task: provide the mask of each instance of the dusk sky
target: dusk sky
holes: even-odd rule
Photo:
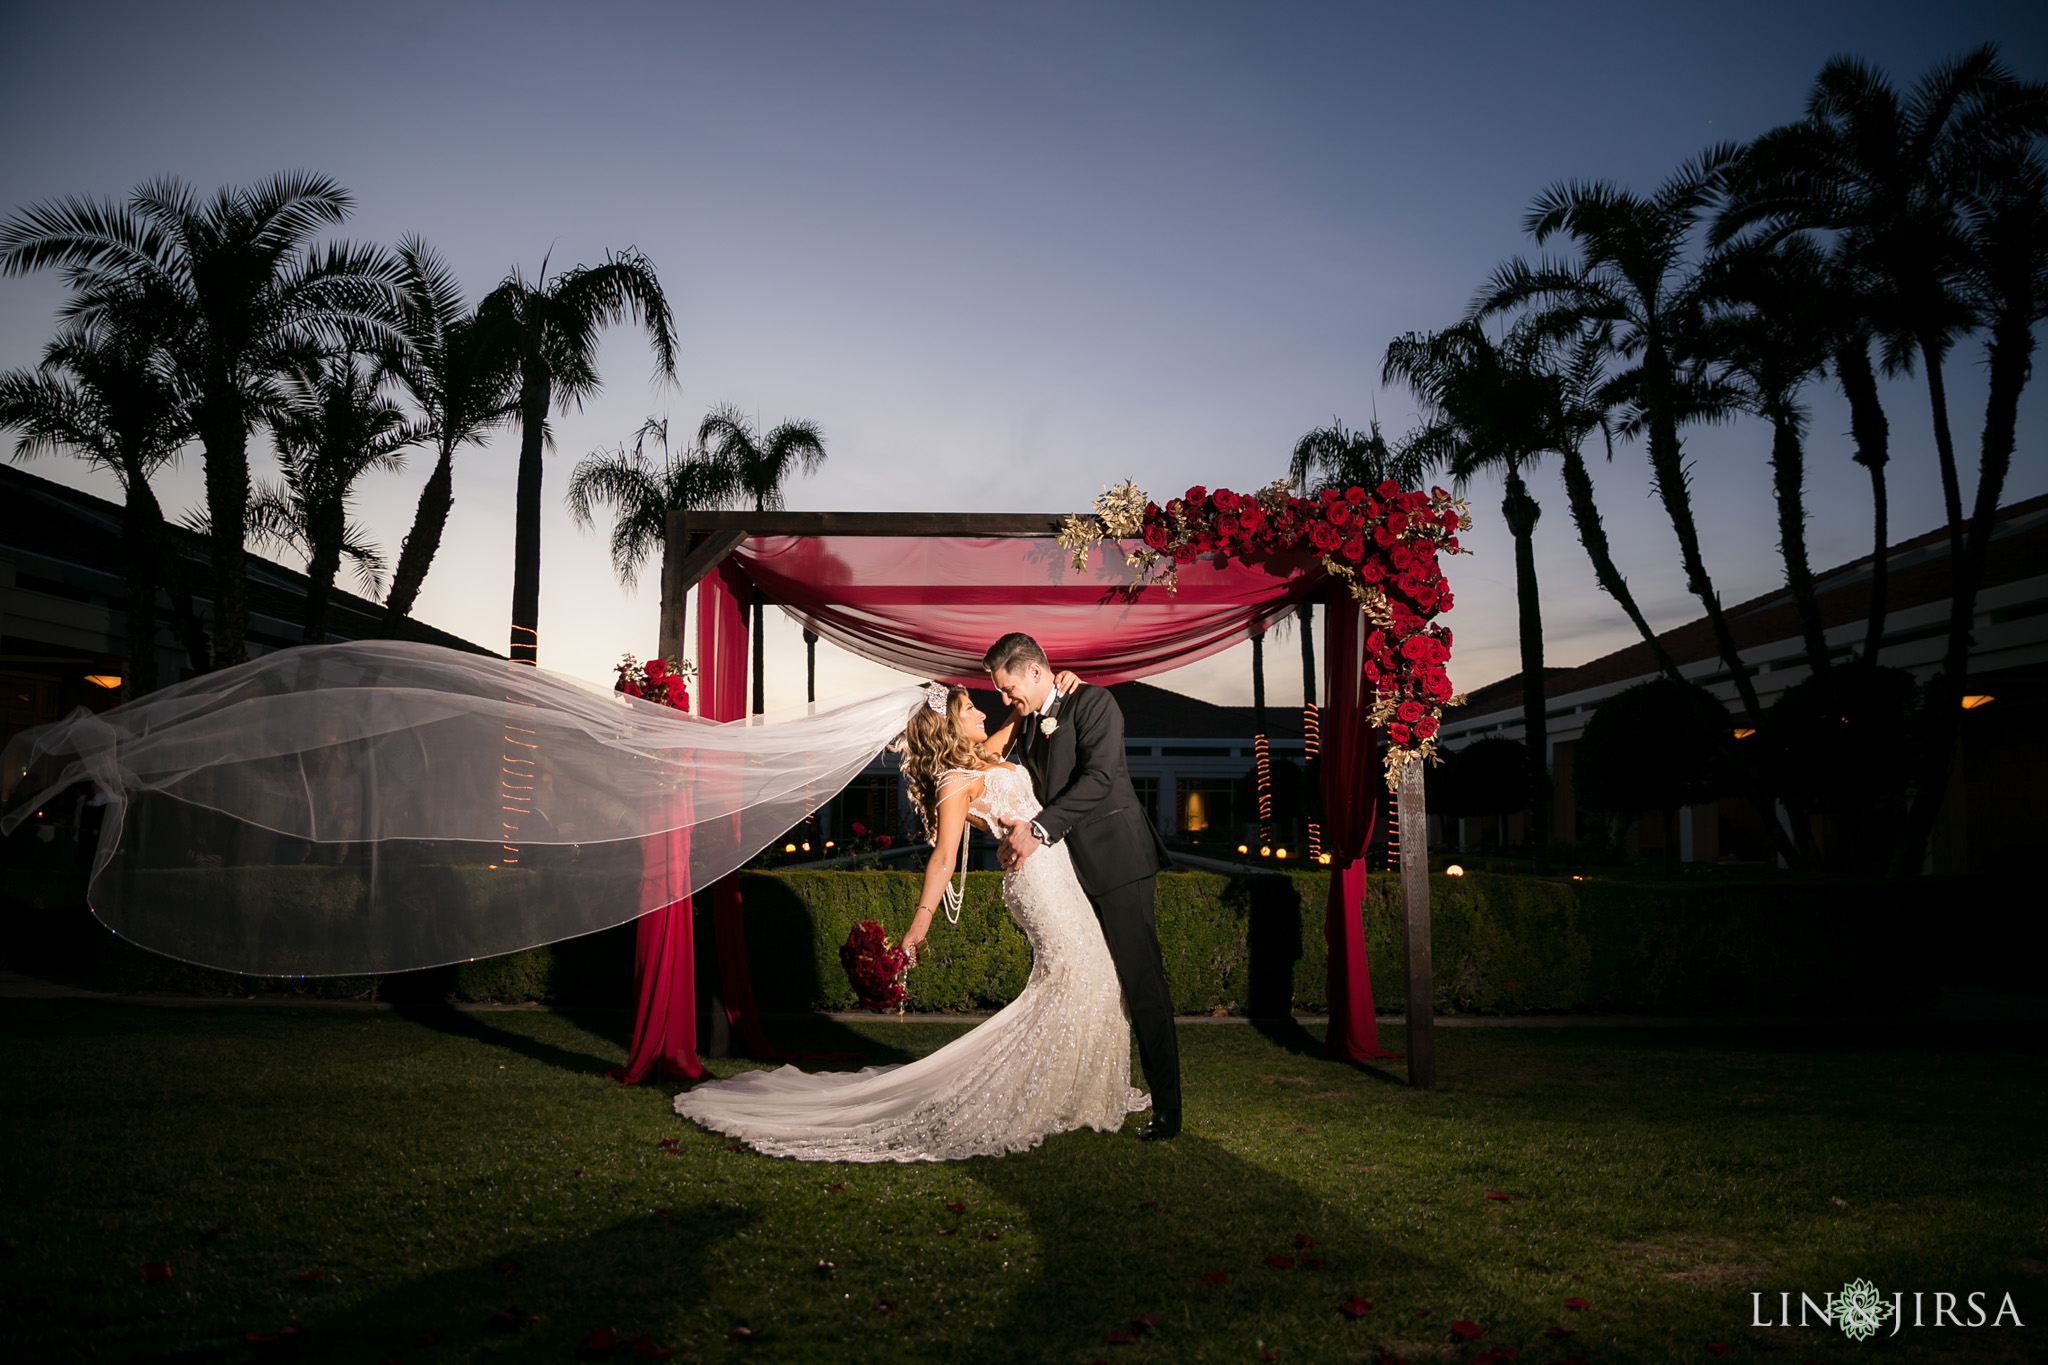
[[[122,196],[147,178],[174,173],[205,190],[299,167],[334,175],[358,200],[343,236],[388,242],[415,231],[439,246],[476,299],[515,266],[572,265],[631,244],[658,266],[681,328],[677,384],[655,386],[645,341],[623,328],[606,340],[602,395],[556,420],[543,530],[542,664],[602,680],[621,651],[654,649],[657,600],[652,565],[635,595],[613,580],[602,535],[575,530],[560,496],[575,460],[662,415],[689,432],[714,403],[821,424],[830,459],[787,491],[795,509],[1084,510],[1105,483],[1131,478],[1161,500],[1193,483],[1251,489],[1281,475],[1296,438],[1333,417],[1401,434],[1416,416],[1412,399],[1377,383],[1389,339],[1454,323],[1497,262],[1535,249],[1519,228],[1530,198],[1560,178],[1606,178],[1646,191],[1709,142],[1747,138],[1798,115],[1814,75],[1831,54],[1858,53],[1908,87],[1932,62],[1993,39],[2021,77],[2048,80],[2048,10],[2035,4],[1357,5],[134,5],[15,5],[0,56],[0,213],[63,195]],[[509,618],[515,430],[457,462],[455,514],[417,614],[502,652]],[[1781,583],[1762,425],[1746,422],[1687,435],[1709,567],[1731,603]],[[1512,558],[1495,479],[1472,484],[1475,555],[1451,561],[1456,684],[1476,688],[1516,669]],[[1550,663],[1574,665],[1630,642],[1633,630],[1594,584],[1553,467],[1541,469],[1537,545]],[[1696,617],[1639,445],[1594,470],[1619,562],[1658,627]],[[1830,388],[1812,389],[1812,560],[1830,566],[1869,551],[1869,485],[1848,457],[1846,410]],[[1893,538],[1934,529],[1943,515],[1922,384],[1891,384]],[[0,281],[0,368],[34,365],[64,291],[49,274]],[[417,454],[406,471],[366,480],[359,515],[394,558],[431,459]],[[2048,491],[2048,403],[2038,376],[2025,397],[2007,502]],[[1980,340],[1970,341],[1947,369],[1968,498],[1984,400]],[[1248,646],[1154,681],[1223,703],[1250,701]],[[798,629],[770,617],[770,707],[803,699]],[[891,680],[886,670],[821,648],[820,695]],[[196,448],[160,492],[175,511],[201,501]],[[112,481],[48,457],[33,472],[118,498]],[[1291,643],[1270,670],[1273,702],[1300,700]]]

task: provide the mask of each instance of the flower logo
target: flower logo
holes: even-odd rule
[[[1895,1310],[1895,1305],[1882,1298],[1876,1287],[1867,1281],[1859,1278],[1844,1285],[1833,1304],[1836,1325],[1851,1339],[1861,1341],[1875,1334],[1884,1322]]]

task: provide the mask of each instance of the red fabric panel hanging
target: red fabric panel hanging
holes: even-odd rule
[[[1204,559],[1182,567],[1177,593],[1156,587],[1126,592],[1131,573],[1114,545],[1096,547],[1085,570],[1073,570],[1070,553],[1049,540],[823,536],[751,538],[733,555],[751,580],[804,626],[852,653],[922,678],[986,687],[981,660],[988,646],[1005,633],[1021,629],[1037,639],[1055,665],[1103,686],[1178,667],[1228,648],[1284,616],[1328,578],[1316,559],[1300,554],[1218,566]]]
[[[1328,1024],[1325,1054],[1340,1060],[1367,1061],[1399,1056],[1378,1048],[1376,1019],[1362,925],[1362,900],[1365,887],[1365,856],[1382,779],[1369,717],[1372,696],[1363,674],[1365,625],[1362,610],[1342,584],[1331,584],[1325,598],[1325,707],[1322,713],[1321,777],[1325,846],[1331,860],[1326,915]]]
[[[688,883],[688,829],[675,829],[645,841],[643,848],[643,876],[657,891],[663,908],[645,914],[637,921],[635,960],[635,1015],[631,1050],[626,1065],[608,1074],[625,1085],[649,1080],[676,1081],[700,1079],[705,1072],[695,1052],[694,949],[691,898],[675,894]]]
[[[738,567],[729,560],[703,579],[699,587],[697,657],[700,673],[700,715],[718,721],[740,720],[747,716],[748,584]],[[745,1055],[754,1060],[859,1060],[859,1053],[816,1054],[790,1054],[770,1046],[759,1021],[746,952],[741,897],[736,874],[720,878],[709,890],[723,1004],[734,1038]]]

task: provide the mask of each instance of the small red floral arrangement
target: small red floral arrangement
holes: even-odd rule
[[[854,926],[839,952],[842,965],[861,1003],[868,1008],[879,1011],[900,1007],[907,997],[904,981],[910,958],[901,947],[892,945],[877,921],[865,920]]]
[[[695,666],[687,660],[680,661],[651,658],[641,663],[628,651],[616,667],[615,691],[680,710],[688,710],[690,704],[688,680],[695,676]]]
[[[1081,569],[1095,541],[1117,539],[1138,581],[1174,589],[1181,566],[1208,556],[1218,563],[1289,553],[1314,554],[1328,573],[1344,581],[1371,623],[1363,670],[1376,695],[1368,720],[1387,734],[1386,777],[1392,790],[1405,763],[1432,758],[1444,707],[1459,704],[1446,673],[1453,633],[1433,619],[1453,608],[1455,600],[1441,569],[1440,556],[1463,553],[1457,534],[1472,527],[1467,504],[1441,488],[1405,492],[1389,480],[1370,492],[1360,487],[1323,489],[1316,498],[1295,496],[1284,479],[1251,494],[1195,486],[1160,507],[1129,482],[1102,494],[1092,521],[1069,516],[1059,538]]]

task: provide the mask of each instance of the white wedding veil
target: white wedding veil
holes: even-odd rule
[[[924,694],[910,685],[723,725],[524,665],[415,642],[364,642],[292,649],[184,682],[95,716],[85,711],[18,735],[0,757],[7,833],[67,786],[90,781],[110,798],[89,890],[94,912],[108,928],[145,948],[186,961],[244,973],[305,976],[403,971],[508,952],[613,926],[711,884],[814,813],[897,735]]]

